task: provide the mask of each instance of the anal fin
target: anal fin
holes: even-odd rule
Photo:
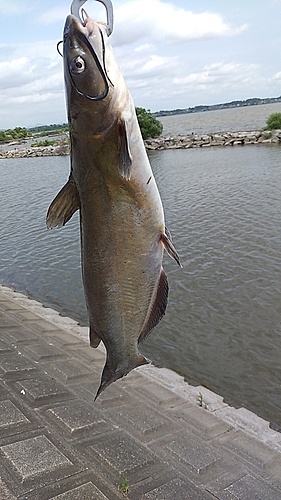
[[[138,344],[142,343],[153,329],[160,321],[164,315],[167,306],[168,298],[168,292],[169,288],[167,278],[162,267],[160,275],[156,294],[155,298],[148,316],[142,329],[138,339]]]
[[[49,228],[60,227],[66,224],[72,216],[80,207],[80,200],[78,192],[75,184],[71,177],[70,177],[67,183],[63,187],[54,199],[51,204],[48,210],[46,219],[47,227]]]

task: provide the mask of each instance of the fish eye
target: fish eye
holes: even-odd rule
[[[86,65],[84,60],[81,56],[77,56],[73,58],[70,63],[70,69],[72,73],[77,74],[84,72]]]

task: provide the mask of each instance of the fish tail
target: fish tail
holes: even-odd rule
[[[128,363],[126,363],[126,366],[121,368],[118,367],[114,369],[108,358],[104,367],[99,388],[96,394],[94,402],[98,397],[110,384],[127,375],[133,369],[146,364],[150,364],[152,362],[141,354],[139,353]]]

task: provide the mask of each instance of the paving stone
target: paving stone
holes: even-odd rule
[[[266,433],[269,429],[269,422],[255,415],[251,412],[245,408],[241,408],[237,409],[229,407],[221,409],[217,412],[217,415],[225,420],[235,426],[246,428],[251,432],[252,430],[253,435],[258,433],[262,434]]]
[[[19,326],[18,322],[12,318],[2,317],[1,319],[0,330],[1,334],[2,332],[5,333],[9,329],[11,328],[15,328]]]
[[[19,305],[16,301],[7,299],[6,297],[5,299],[1,293],[0,298],[1,304],[1,308],[6,311],[12,311],[10,312],[16,311],[20,311],[22,310],[22,306]]]
[[[22,308],[12,312],[15,314],[16,312],[16,320],[20,322],[21,324],[22,320],[24,322],[26,321],[31,322],[33,321],[37,322],[38,320],[38,316],[36,315],[24,308]]]
[[[0,400],[8,399],[9,397],[9,393],[7,388],[4,384],[4,381],[1,381],[1,378],[0,380]]]
[[[244,464],[237,463],[235,464],[229,464],[230,466],[225,468],[225,472],[220,478],[214,475],[211,482],[206,486],[206,490],[213,494],[217,498],[222,498],[221,495],[226,495],[226,498],[230,498],[229,494],[227,491],[227,489],[230,485],[244,477],[248,471]]]
[[[192,434],[178,438],[170,443],[165,445],[165,448],[172,452],[176,456],[193,469],[196,473],[200,473],[208,466],[215,463],[220,457],[216,450],[205,443],[204,440],[197,437]]]
[[[53,364],[52,367],[58,376],[63,380],[69,382],[78,382],[85,379],[93,374],[94,380],[97,376],[97,374],[81,363],[79,363],[73,359],[70,359],[56,364]]]
[[[188,483],[181,480],[181,479],[176,478],[171,481],[162,485],[147,493],[142,496],[143,500],[210,500],[215,498],[212,495],[206,492],[201,491],[197,488],[190,482]]]
[[[14,496],[8,489],[1,479],[0,477],[0,496],[1,500],[16,500]]]
[[[175,432],[175,423],[166,418],[154,409],[145,404],[141,404],[136,400],[132,404],[121,407],[116,416],[116,411],[113,409],[108,413],[115,421],[120,423],[120,425],[124,425],[124,421],[128,423],[128,427],[126,426],[127,431],[129,428],[132,432],[137,431],[140,435],[145,437],[148,439],[159,437],[164,433],[168,433]]]
[[[30,324],[30,325],[35,331],[41,333],[39,334],[44,334],[48,335],[49,333],[53,334],[58,328],[56,324],[55,326],[54,324],[43,319],[37,316],[37,318],[36,322]]]
[[[216,436],[225,433],[229,427],[228,424],[223,422],[205,408],[197,406],[189,403],[172,409],[170,410],[170,414],[183,422],[185,422],[188,424],[188,428],[190,428],[200,436],[204,435],[204,439],[208,436],[212,437],[212,429],[214,430],[213,434]]]
[[[0,355],[4,353],[4,354],[6,353],[13,352],[13,350],[9,345],[9,344],[2,339],[0,337]]]
[[[237,455],[245,460],[251,464],[261,469],[264,469],[265,465],[279,455],[266,445],[256,440],[251,439],[251,437],[241,432],[239,432],[236,437],[232,439],[226,444],[224,446],[231,450]]]
[[[19,392],[22,396],[22,398],[26,398],[30,401],[37,404],[45,404],[48,402],[52,402],[55,400],[62,400],[71,397],[70,391],[62,384],[56,380],[52,378],[45,375],[38,374],[38,377],[35,379],[29,379],[17,382],[16,386]]]
[[[25,416],[9,399],[5,401],[0,401],[0,414],[1,418],[0,423],[0,431],[6,430],[10,427],[13,427],[22,424],[29,423],[29,420]]]
[[[0,372],[6,376],[10,377],[15,376],[22,376],[36,371],[35,365],[33,364],[22,355],[17,354],[13,354],[9,355],[4,355],[0,356]]]
[[[146,379],[142,376],[141,371],[143,367],[143,366],[130,371],[126,376],[125,376],[121,379],[120,380],[122,387],[126,391],[130,390],[133,388],[141,386],[145,384],[146,384]],[[104,365],[106,360],[106,359],[106,355],[104,359]],[[144,365],[147,366],[149,365]]]
[[[109,498],[103,494],[91,481],[85,484],[71,490],[67,492],[63,493],[51,498],[50,500],[106,500]]]
[[[71,347],[79,347],[84,346],[84,341],[78,336],[72,335],[63,331],[58,329],[58,330],[46,332],[47,336],[48,342],[52,342],[54,345],[58,345],[60,348]]]
[[[22,343],[27,344],[31,343],[33,344],[34,342],[38,341],[38,337],[35,332],[30,329],[27,330],[22,327],[22,328],[17,327],[19,328],[14,328],[8,331],[8,334],[16,345]]]
[[[75,350],[75,354],[84,360],[87,359],[90,363],[94,363],[100,367],[103,367],[105,362],[105,357],[104,353],[99,350],[92,348],[88,345],[82,346],[84,345],[79,344],[79,347],[73,346]]]
[[[224,491],[231,494],[230,498],[242,500],[248,500],[252,499],[257,500],[280,500],[281,496],[281,491],[270,487],[258,479],[247,475],[245,476],[229,486]],[[223,497],[218,497],[223,499]]]
[[[156,405],[168,407],[173,407],[187,402],[182,398],[181,398],[171,391],[160,385],[156,383],[154,384],[146,382],[144,387],[139,387],[134,391],[142,397],[146,398],[151,402],[155,403]]]
[[[121,478],[125,478],[129,479],[133,474],[138,473],[138,479],[140,479],[148,476],[148,472],[155,463],[156,457],[148,449],[137,442],[128,434],[122,431],[118,431],[110,434],[89,446],[88,451],[93,453],[101,466],[103,464],[108,466],[109,470]]]
[[[50,473],[58,469],[72,465],[72,462],[56,447],[52,444],[46,436],[39,436],[31,438],[0,447],[1,450],[10,464],[15,468],[22,481],[25,481],[29,479],[45,473]]]
[[[28,350],[31,354],[34,359],[42,361],[50,361],[65,357],[65,355],[64,351],[63,351],[57,347],[51,344],[45,343],[37,343],[37,345],[34,345],[28,346]]]
[[[99,397],[96,402],[99,407],[105,409],[111,407],[120,405],[125,404],[131,400],[130,394],[125,394],[121,388],[120,384],[113,384],[106,389]],[[99,386],[100,380],[100,375],[99,375],[96,386],[94,388],[94,384],[88,384],[84,387],[89,390],[94,396]]]
[[[65,431],[72,436],[91,433],[91,436],[104,432],[109,429],[108,423],[102,418],[102,414],[94,408],[89,406],[83,402],[81,405],[81,400],[74,400],[47,410],[46,414],[54,421]]]

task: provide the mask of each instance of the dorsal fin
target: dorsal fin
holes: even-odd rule
[[[49,228],[60,227],[66,224],[72,216],[80,207],[80,200],[78,192],[75,184],[71,176],[70,176],[69,180],[63,187],[54,199],[51,204],[48,210],[46,219],[47,227]]]
[[[138,344],[142,343],[153,329],[160,321],[163,316],[164,316],[167,305],[168,299],[168,289],[169,291],[167,277],[162,267],[160,275],[156,294],[149,316],[146,320],[138,339]]]

